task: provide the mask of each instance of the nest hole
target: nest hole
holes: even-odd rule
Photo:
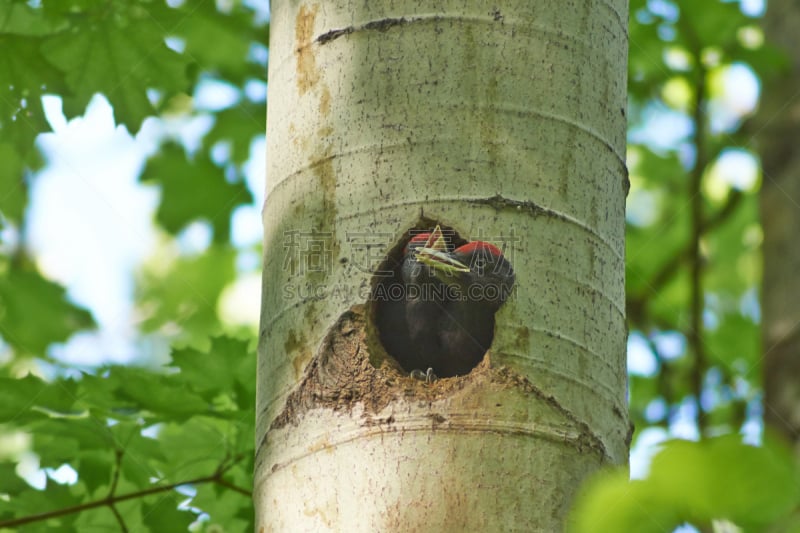
[[[494,320],[489,324],[482,324],[480,339],[471,338],[471,331],[464,331],[452,317],[456,298],[452,287],[428,273],[419,276],[420,281],[410,284],[403,276],[406,247],[415,236],[433,231],[436,226],[440,226],[448,253],[468,242],[453,228],[431,219],[421,219],[416,225],[408,229],[389,251],[372,278],[370,299],[368,306],[370,351],[372,365],[379,367],[386,355],[397,363],[405,373],[424,379],[434,377],[443,378],[467,375],[483,361],[494,335]],[[458,336],[466,350],[453,350],[453,338]],[[428,268],[417,263],[417,267]]]

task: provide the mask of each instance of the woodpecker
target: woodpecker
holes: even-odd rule
[[[435,276],[449,288],[441,313],[437,316],[438,351],[429,364],[438,377],[447,377],[466,374],[479,363],[491,344],[494,332],[495,314],[511,293],[515,279],[513,268],[498,247],[483,241],[474,241],[463,245],[451,252],[427,247],[418,249],[415,255],[417,261],[432,268]]]
[[[410,349],[404,356],[401,362],[413,377],[430,381],[436,377],[434,365],[441,354],[439,329],[447,298],[448,286],[437,279],[432,269],[418,261],[417,254],[422,249],[443,253],[447,253],[447,244],[438,225],[432,232],[418,235],[411,239],[405,249],[404,259],[401,268],[401,277],[405,290],[405,320],[410,342]]]
[[[411,376],[428,382],[440,377],[449,377],[466,374],[479,363],[491,344],[493,337],[496,312],[509,296],[515,280],[512,266],[497,247],[485,241],[470,242],[451,251],[438,226],[434,230],[416,235],[405,246],[401,263],[395,268],[391,284],[400,288],[381,301],[376,311],[376,319],[381,341],[386,349]]]
[[[438,317],[443,307],[443,297],[431,301],[430,296],[443,293],[445,286],[432,275],[432,270],[417,261],[416,256],[418,250],[425,248],[433,252],[446,252],[448,246],[438,225],[434,230],[414,235],[404,248],[402,260],[391,279],[385,285],[392,290],[385,290],[376,311],[376,319],[381,341],[385,349],[414,377],[428,381],[436,378],[428,362],[438,350],[438,341],[436,329],[440,321]]]

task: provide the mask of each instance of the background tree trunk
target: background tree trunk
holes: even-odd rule
[[[339,0],[320,3],[273,2],[271,15],[267,199],[264,212],[265,248],[260,352],[255,497],[258,531],[446,531],[559,530],[574,493],[583,477],[607,463],[626,463],[628,454],[625,361],[624,270],[625,139],[627,2],[512,1],[499,8],[468,0],[369,2]],[[439,221],[465,238],[500,242],[516,273],[516,292],[499,312],[491,356],[469,375],[424,384],[399,373],[378,344],[367,301],[380,261],[406,239],[409,228],[427,226]]]
[[[770,0],[764,21],[767,38],[782,49],[789,59],[789,70],[765,86],[761,108],[755,124],[760,141],[759,149],[762,157],[763,181],[761,192],[761,221],[764,234],[763,247],[764,261],[762,311],[762,323],[764,366],[764,419],[766,425],[778,431],[796,444],[800,438],[800,299],[800,239],[800,153],[797,148],[800,137],[800,99],[796,90],[800,84],[800,41],[797,30],[800,25],[800,10],[795,2],[784,0]]]

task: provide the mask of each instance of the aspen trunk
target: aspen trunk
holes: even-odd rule
[[[269,86],[267,201],[264,210],[265,248],[260,349],[255,498],[258,531],[558,531],[581,480],[604,464],[627,462],[629,426],[626,403],[624,287],[624,246],[627,1],[582,2],[513,0],[497,6],[470,0],[272,2]],[[396,258],[410,228],[432,227],[437,222],[464,238],[489,240],[502,246],[516,273],[515,293],[498,312],[494,340],[487,358],[468,375],[426,383],[408,378],[387,356],[377,339],[369,297],[388,254]]]

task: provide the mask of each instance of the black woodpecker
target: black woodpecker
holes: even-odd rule
[[[438,327],[447,289],[433,274],[433,270],[417,261],[417,251],[424,248],[432,252],[447,252],[448,246],[438,225],[434,230],[414,235],[406,245],[403,252],[402,260],[390,284],[391,290],[384,290],[376,312],[376,318],[382,344],[388,353],[394,357],[413,377],[429,381],[435,378],[430,362],[439,353]]]
[[[466,374],[479,363],[490,346],[494,335],[495,313],[510,295],[515,279],[513,268],[496,246],[484,241],[472,241],[450,252],[441,249],[427,248],[417,249],[415,257],[416,261],[431,267],[436,278],[448,287],[444,301],[433,303],[443,305],[440,313],[429,312],[437,322],[438,351],[431,356],[428,364],[439,378]],[[420,369],[426,365],[420,362]]]

